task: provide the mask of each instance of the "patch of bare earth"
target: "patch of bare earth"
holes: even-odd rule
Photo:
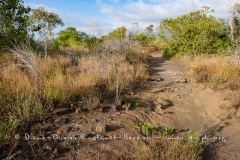
[[[169,61],[163,58],[159,52],[154,52],[151,56],[151,77],[149,81],[142,83],[135,90],[129,90],[128,94],[140,100],[141,104],[137,109],[128,109],[114,104],[114,97],[104,98],[99,107],[92,111],[86,112],[81,104],[75,103],[69,104],[61,107],[55,111],[42,123],[32,125],[28,130],[22,130],[19,138],[17,150],[21,152],[18,157],[24,159],[28,158],[45,159],[107,159],[135,159],[141,150],[149,145],[151,137],[144,136],[132,125],[135,120],[149,123],[155,127],[166,127],[171,125],[175,126],[179,134],[186,134],[186,131],[191,130],[200,132],[206,145],[204,155],[204,159],[229,159],[236,160],[240,159],[240,129],[239,125],[240,117],[239,104],[240,106],[239,91],[219,90],[214,90],[196,83],[189,73],[175,61]],[[156,111],[157,107],[163,109],[158,114]],[[35,140],[37,137],[42,139]]]

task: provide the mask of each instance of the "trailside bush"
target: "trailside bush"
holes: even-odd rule
[[[167,56],[173,56],[177,54],[200,54],[225,53],[230,46],[230,40],[228,36],[228,29],[225,24],[223,19],[217,19],[210,15],[215,10],[212,10],[208,7],[202,7],[202,9],[195,12],[191,12],[188,14],[183,15],[174,19],[164,19],[160,22],[159,29],[163,31],[165,36],[171,38],[166,39],[166,43],[163,48],[164,54]]]

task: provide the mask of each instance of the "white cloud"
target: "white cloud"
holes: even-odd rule
[[[41,4],[32,3],[26,4],[34,8],[41,6],[46,8],[46,10],[57,13],[63,20],[66,26],[56,29],[56,32],[69,26],[75,27],[79,30],[86,32],[88,32],[88,24],[95,22],[99,24],[102,28],[104,35],[116,28],[123,26],[130,27],[133,22],[139,22],[140,27],[140,31],[143,32],[148,25],[153,24],[155,29],[158,26],[160,21],[165,18],[175,18],[178,16],[189,13],[189,12],[199,10],[203,6],[208,6],[215,10],[214,16],[218,18],[227,18],[227,13],[228,5],[231,0],[148,0],[148,2],[145,0],[125,0],[125,2],[118,0],[96,0],[96,9],[102,14],[94,16],[94,14],[88,15],[84,13],[84,15],[79,13],[74,13],[70,11],[64,11],[51,7]],[[101,18],[95,18],[97,17],[103,17]]]
[[[31,3],[26,3],[26,6],[30,6],[31,8],[35,8],[42,7],[46,9],[47,11],[57,13],[55,14],[59,14],[62,12],[60,10],[52,7],[50,7],[40,3],[36,3],[30,2]]]
[[[167,0],[169,1],[163,0],[149,0],[149,3],[145,2],[142,0],[135,1],[131,1],[121,6],[117,6],[113,4],[105,2],[107,1],[97,0],[98,4],[100,8],[102,14],[104,14],[107,18],[103,21],[110,24],[112,29],[117,27],[121,27],[123,25],[129,25],[133,22],[139,22],[140,24],[141,30],[145,30],[143,29],[150,24],[152,24],[156,27],[162,19],[167,18],[175,18],[181,15],[189,13],[189,12],[199,10],[203,6],[208,6],[217,11],[213,15],[219,18],[227,18],[227,14],[228,2],[227,0],[220,0],[216,1],[212,0]]]

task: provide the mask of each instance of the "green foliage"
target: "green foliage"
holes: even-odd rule
[[[160,108],[156,108],[155,111],[157,113],[161,113],[162,111],[162,109]]]
[[[136,108],[140,106],[140,104],[138,100],[136,98],[132,97],[122,96],[121,99],[123,104],[125,104],[131,106],[136,109]]]
[[[22,94],[18,96],[16,102],[12,103],[8,105],[10,115],[12,115],[14,119],[16,119],[20,121],[28,121],[32,120],[36,118],[40,118],[42,116],[43,112],[43,107],[41,101],[37,95],[38,94],[34,95],[30,93],[26,95]]]
[[[31,9],[29,7],[25,7],[23,1],[21,0],[0,0],[0,46],[0,50],[1,50],[5,47],[12,47],[16,42],[20,43],[18,42],[25,40],[28,35],[28,24],[27,22],[29,17],[28,14],[29,13]]]
[[[63,26],[64,24],[59,16],[56,14],[55,13],[46,11],[44,7],[38,7],[40,8],[32,9],[32,10],[29,22],[32,27],[33,31],[36,31],[43,35],[44,37],[48,36],[52,36],[53,34],[53,29],[54,29],[59,25]]]
[[[152,35],[146,35],[145,33],[141,33],[137,35],[137,39],[142,45],[147,44],[151,43],[149,44],[156,44],[160,42]]]
[[[171,38],[166,39],[166,44],[164,47],[164,51],[165,55],[169,56],[173,56],[177,54],[200,54],[204,53],[208,54],[225,52],[230,46],[230,40],[228,36],[228,30],[224,22],[224,20],[220,19],[219,20],[208,14],[215,12],[208,7],[203,7],[203,9],[195,12],[191,12],[188,14],[183,15],[174,19],[165,19],[160,22],[159,29],[165,33],[165,36],[161,35],[161,37],[169,37]]]
[[[6,142],[13,137],[10,136],[14,136],[12,134],[14,130],[15,130],[19,123],[19,121],[15,119],[14,121],[13,118],[9,118],[6,122],[0,122],[0,146]]]
[[[191,144],[197,144],[199,140],[199,133],[191,130],[187,132],[188,136],[188,139]]]
[[[77,31],[75,27],[69,27],[64,30],[62,30],[58,33],[58,37],[55,39],[55,43],[59,46],[59,45],[64,46],[75,46],[79,45],[79,43],[85,39],[87,35],[85,34],[87,33]]]
[[[148,35],[147,37],[144,33],[140,33],[139,35],[138,33],[137,40],[142,44],[147,44],[148,42]]]
[[[149,129],[150,125],[149,123],[143,123],[136,121],[132,124],[136,127],[137,127],[140,132],[145,135],[148,135],[149,131],[150,127]]]
[[[60,26],[64,26],[64,24],[59,16],[56,14],[55,13],[46,11],[44,7],[38,7],[40,8],[33,9],[31,13],[29,21],[29,25],[31,26],[33,31],[37,32],[42,36],[43,36],[45,43],[45,58],[47,57],[47,53],[48,49],[47,46],[48,38],[49,36],[53,36],[53,31],[56,27],[60,25]]]
[[[136,121],[134,121],[133,125],[138,128],[138,129],[142,134],[147,135],[148,135],[150,131],[153,134],[162,135],[160,136],[165,136],[171,134],[175,131],[175,127],[173,126],[171,126],[161,129],[153,127],[152,126],[151,128],[149,123],[143,123]]]
[[[109,39],[110,38],[114,38],[125,39],[126,38],[126,34],[127,30],[125,27],[125,26],[121,27],[120,27],[114,30],[108,34]]]
[[[161,133],[161,135],[167,135],[173,133],[175,129],[175,128],[172,124],[172,126],[161,129],[163,130],[159,133]]]
[[[173,125],[162,129],[154,128],[156,127],[151,128],[152,132],[159,135],[164,136],[168,135],[174,132],[175,128]]]
[[[209,82],[213,84],[223,84],[227,82],[229,80],[227,78],[222,76],[216,75],[211,75],[210,79],[209,77]]]
[[[97,37],[88,35],[86,35],[85,38],[84,42],[86,49],[87,47],[90,53],[91,53],[95,52],[99,45],[100,41]]]

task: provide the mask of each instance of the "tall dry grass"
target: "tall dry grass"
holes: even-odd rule
[[[2,109],[1,114],[6,115],[11,114],[18,118],[20,114],[15,111],[20,109],[13,109],[14,105],[21,108],[18,104],[23,103],[25,108],[34,108],[35,103],[39,108],[39,103],[43,104],[56,104],[65,103],[69,101],[80,100],[83,96],[88,95],[88,96],[97,94],[101,91],[108,92],[113,92],[117,89],[120,90],[130,86],[138,80],[147,78],[146,65],[138,58],[133,65],[128,60],[126,54],[119,53],[83,55],[73,63],[70,56],[55,55],[46,59],[36,55],[33,51],[27,48],[15,47],[14,49],[10,50],[12,54],[8,56],[1,57],[0,59],[5,59],[8,63],[0,68],[0,105]],[[27,111],[35,116],[37,115],[41,116],[42,112],[38,114],[29,111]],[[6,104],[11,104],[6,112]],[[26,115],[26,118],[29,119],[30,115]],[[12,55],[16,55],[13,59]]]
[[[80,101],[90,110],[99,105],[100,101],[99,97],[103,94],[116,93],[116,97],[124,89],[132,85],[136,82],[142,79],[146,79],[148,75],[145,62],[147,57],[143,54],[138,55],[135,51],[128,52],[127,46],[118,45],[124,48],[104,49],[104,52],[95,53],[95,54],[78,53],[76,48],[69,48],[61,50],[70,52],[61,55],[55,54],[46,58],[39,56],[29,47],[23,44],[24,45],[16,46],[10,50],[8,55],[0,55],[0,116],[0,145],[9,141],[10,142],[13,132],[18,125],[24,122],[30,122],[34,120],[39,120],[45,117],[46,113],[50,113],[54,108],[69,102],[76,101]],[[131,61],[129,58],[131,55]]]
[[[217,55],[211,56],[202,55],[200,56],[184,56],[180,58],[180,61],[185,65],[186,65],[196,79],[197,82],[202,83],[208,83],[214,85],[221,84],[225,84],[225,87],[232,89],[240,89],[240,71],[238,67],[235,62],[235,58],[232,56],[221,56]]]

